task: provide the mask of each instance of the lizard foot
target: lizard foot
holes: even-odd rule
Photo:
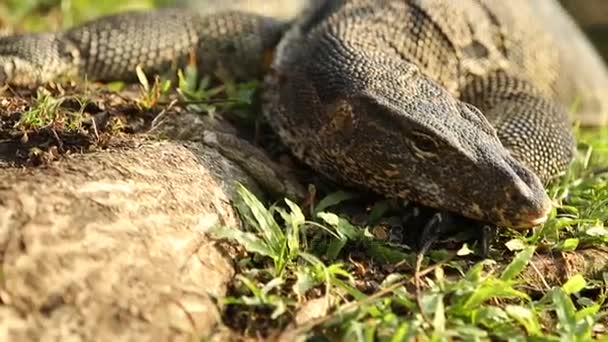
[[[454,238],[458,241],[467,240],[471,240],[477,243],[479,256],[483,258],[488,257],[491,245],[496,235],[497,226],[478,222],[446,211],[438,211],[428,208],[414,206],[408,208],[405,214],[401,216],[398,223],[392,223],[390,231],[391,241],[398,243],[415,246],[419,253],[424,254],[443,238],[448,237],[448,241]],[[464,236],[456,237],[459,233],[463,233]]]

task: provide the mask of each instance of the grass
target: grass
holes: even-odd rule
[[[127,1],[119,0],[110,0],[95,2],[88,0],[7,0],[0,3],[0,12],[1,22],[5,22],[7,26],[21,30],[35,31],[50,30],[56,30],[70,27],[76,24],[101,15],[135,9],[144,9],[165,4],[170,4],[172,1],[156,0],[131,0]]]
[[[78,96],[55,96],[47,90],[43,88],[39,88],[31,106],[21,114],[19,121],[15,124],[15,128],[23,129],[24,131],[41,129],[52,126],[57,129],[72,131],[78,130],[82,127],[82,123],[85,118],[84,110],[88,102],[86,95]],[[68,101],[72,101],[77,105],[78,109],[68,109],[63,105]]]
[[[240,333],[251,336],[303,334],[314,340],[395,341],[503,340],[516,341],[586,341],[592,339],[607,339],[606,294],[607,272],[592,273],[575,263],[570,264],[570,279],[563,284],[555,284],[553,274],[534,271],[540,256],[556,255],[548,260],[559,262],[559,256],[573,256],[590,247],[605,247],[608,239],[608,129],[578,131],[578,157],[566,174],[547,188],[556,205],[549,220],[542,226],[529,233],[506,229],[499,232],[490,259],[484,260],[475,255],[475,249],[460,241],[440,244],[422,259],[405,243],[382,237],[392,233],[386,228],[394,209],[388,201],[365,204],[359,211],[365,215],[364,221],[345,213],[343,207],[361,204],[356,195],[337,189],[305,208],[287,199],[271,205],[258,200],[244,187],[238,186],[239,199],[235,204],[245,225],[242,229],[218,226],[208,232],[218,238],[232,240],[243,249],[236,263],[238,274],[231,286],[229,296],[222,301],[225,323]],[[248,120],[257,82],[239,84],[225,78],[219,86],[197,75],[195,69],[187,66],[175,81],[162,77],[151,78],[139,71],[139,93],[134,100],[142,112],[178,105],[209,115],[220,113],[236,113],[239,120]],[[0,4],[0,17],[13,26],[35,30],[66,27],[91,17],[131,7],[149,7],[159,4],[152,1],[109,1],[94,7],[88,0],[56,1],[10,1]],[[58,96],[40,89],[15,125],[25,131],[60,125],[68,130],[81,130],[83,112],[89,97]],[[80,103],[69,111],[65,107],[66,102]],[[563,268],[553,267],[553,273],[565,272]],[[294,327],[289,324],[295,320],[300,323]]]
[[[491,340],[586,341],[599,336],[604,326],[607,274],[587,281],[583,274],[574,274],[564,285],[547,287],[542,293],[525,293],[526,278],[518,278],[540,248],[553,251],[572,252],[584,246],[605,246],[608,236],[604,226],[608,213],[608,173],[601,169],[608,154],[602,132],[582,134],[579,149],[581,153],[567,175],[549,189],[555,200],[561,204],[546,224],[528,236],[508,231],[503,233],[507,243],[496,248],[512,252],[503,266],[489,259],[474,263],[468,256],[458,257],[447,251],[442,259],[429,260],[425,271],[386,272],[375,286],[363,290],[360,285],[377,266],[370,262],[365,271],[356,270],[360,265],[353,261],[353,250],[363,251],[364,255],[372,260],[377,257],[372,246],[379,244],[378,240],[366,234],[366,227],[354,227],[346,219],[325,210],[350,199],[342,193],[332,194],[320,202],[333,204],[321,205],[306,218],[302,209],[290,201],[267,208],[242,186],[239,190],[240,200],[236,205],[249,230],[218,226],[211,232],[218,238],[229,238],[241,244],[250,254],[241,261],[241,275],[236,279],[232,296],[225,300],[229,319],[236,324],[243,324],[234,313],[249,317],[265,316],[267,321],[253,321],[244,330],[254,335],[282,326],[296,317],[303,303],[320,297],[331,306],[320,304],[320,316],[297,328],[297,332],[319,337],[337,336],[346,340],[371,341],[434,340]],[[384,243],[383,250],[400,254],[404,252]]]

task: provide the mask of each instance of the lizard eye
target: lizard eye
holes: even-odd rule
[[[424,157],[434,156],[438,148],[438,144],[433,138],[426,134],[421,132],[412,132],[410,136],[411,138],[411,145],[417,155]]]

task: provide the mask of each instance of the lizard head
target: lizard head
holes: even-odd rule
[[[456,100],[441,89],[435,92],[424,91],[422,95],[396,101],[375,95],[356,96],[348,101],[353,112],[353,125],[357,136],[364,144],[356,151],[351,150],[350,159],[363,162],[368,178],[360,183],[369,183],[388,196],[408,199],[431,207],[449,210],[467,217],[503,226],[518,228],[527,228],[545,222],[552,206],[541,181],[528,167],[512,157],[509,151],[500,143],[495,130],[482,113],[474,107]]]
[[[41,34],[28,34],[4,37],[0,38],[0,84],[6,84],[21,85],[42,83],[51,81],[61,76],[70,76],[76,74],[76,68],[74,51],[68,49],[53,33],[45,33]]]

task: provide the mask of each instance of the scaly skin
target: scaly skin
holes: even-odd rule
[[[297,21],[282,38],[276,50],[264,93],[267,119],[296,156],[323,174],[391,197],[403,198],[486,222],[515,227],[528,227],[544,221],[552,205],[541,184],[564,170],[573,157],[574,142],[565,108],[569,99],[559,98],[574,73],[560,70],[561,56],[552,49],[553,41],[536,22],[525,0],[502,2],[495,0],[332,0]],[[128,13],[100,19],[62,33],[0,38],[0,78],[9,83],[45,82],[66,74],[104,80],[131,79],[138,63],[150,73],[183,64],[193,51],[204,73],[223,66],[238,78],[258,77],[267,65],[267,54],[278,41],[287,25],[269,18],[233,12],[203,16],[179,10],[161,10],[142,13]]]
[[[184,65],[193,54],[202,73],[211,73],[221,66],[239,78],[259,77],[263,73],[266,55],[276,45],[287,24],[266,17],[236,12],[229,12],[204,16],[179,8],[145,12],[131,12],[102,18],[64,32],[22,35],[0,38],[0,82],[19,84],[44,83],[65,76],[86,76],[90,79],[102,81],[135,79],[135,69],[140,64],[148,74]]]
[[[479,1],[360,1],[330,1],[324,10],[302,21],[287,33],[278,50],[272,81],[275,106],[270,121],[296,155],[326,175],[373,189],[387,195],[410,199],[429,206],[459,213],[465,216],[502,225],[524,227],[543,222],[551,206],[541,183],[563,171],[572,158],[574,142],[564,107],[552,99],[551,90],[557,76],[551,65],[557,63],[548,52],[536,53],[534,60],[520,57],[551,42],[542,40],[527,44],[517,32],[524,28],[502,26]],[[513,35],[503,39],[496,38],[504,29],[510,29]],[[510,51],[506,39],[511,39],[517,50]],[[478,104],[479,109],[464,103]]]

